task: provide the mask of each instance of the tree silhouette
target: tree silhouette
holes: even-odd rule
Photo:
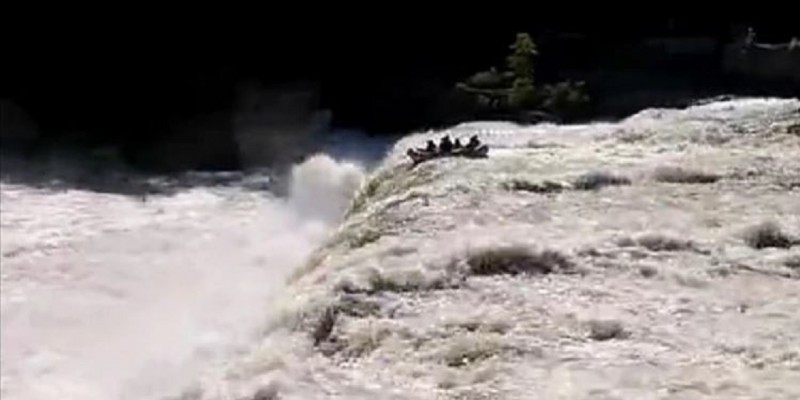
[[[528,33],[518,33],[514,44],[510,47],[513,52],[507,59],[508,65],[514,76],[514,80],[510,97],[509,102],[512,107],[519,108],[535,107],[536,103],[536,95],[534,83],[534,76],[533,57],[538,54],[535,44]]]

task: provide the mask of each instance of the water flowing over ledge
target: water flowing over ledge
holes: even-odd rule
[[[342,226],[294,272],[260,343],[227,368],[222,376],[211,376],[183,394],[185,399],[454,399],[715,398],[794,398],[800,396],[800,351],[800,104],[797,99],[742,99],[712,102],[680,110],[650,109],[619,122],[569,126],[541,125],[526,127],[490,122],[459,125],[445,133],[466,138],[475,133],[492,148],[486,160],[440,159],[410,169],[403,152],[445,132],[419,133],[402,138],[356,194]]]
[[[167,177],[141,177],[124,170],[90,169],[73,159],[27,160],[3,159],[4,176],[0,184],[0,263],[2,290],[0,294],[2,369],[0,379],[3,400],[52,400],[159,399],[179,391],[208,369],[225,362],[258,339],[266,316],[264,305],[281,291],[287,276],[338,224],[364,174],[361,166],[319,154],[293,167],[289,197],[278,197],[271,192],[271,171],[245,173],[196,173]],[[326,207],[309,207],[312,199]]]

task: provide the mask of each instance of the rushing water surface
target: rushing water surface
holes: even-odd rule
[[[193,173],[167,178],[126,176],[123,172],[101,178],[104,190],[95,190],[56,180],[38,179],[35,185],[17,179],[0,183],[2,231],[2,398],[11,400],[80,399],[154,399],[177,391],[217,363],[223,363],[242,346],[253,342],[268,314],[268,303],[283,288],[286,275],[308,255],[338,222],[363,174],[362,165],[338,160],[320,154],[294,167],[290,179],[290,194],[279,199],[268,191],[271,176],[266,173]],[[91,175],[66,161],[37,166],[7,159],[3,168],[29,168],[59,176],[66,170]],[[330,152],[339,156],[355,155],[345,147],[333,145]]]
[[[193,174],[156,182],[149,196],[14,180],[2,182],[2,392],[4,399],[175,399],[190,400],[295,399],[797,399],[800,395],[800,246],[757,247],[748,238],[763,225],[788,237],[800,238],[800,140],[800,103],[795,99],[738,99],[708,103],[683,110],[650,109],[618,122],[565,126],[546,124],[524,127],[498,122],[466,123],[447,132],[463,139],[476,134],[491,147],[488,159],[440,159],[409,168],[404,150],[442,136],[442,131],[405,136],[383,157],[382,148],[364,137],[332,143],[334,158],[319,155],[295,167],[289,181],[287,198],[269,194],[270,179],[264,174]],[[487,256],[483,269],[474,269],[475,254],[517,254],[513,264]],[[371,148],[369,162],[359,165],[338,161],[363,153]],[[376,165],[365,181],[365,165]],[[526,265],[529,273],[510,273]]]

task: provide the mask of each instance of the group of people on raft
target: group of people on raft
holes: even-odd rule
[[[432,159],[447,156],[458,156],[472,158],[483,158],[487,156],[488,152],[488,146],[482,145],[477,136],[473,134],[466,145],[462,145],[458,137],[453,142],[448,134],[440,139],[438,147],[433,140],[428,140],[425,148],[408,149],[407,155],[413,160],[415,164]]]

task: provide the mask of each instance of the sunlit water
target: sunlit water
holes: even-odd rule
[[[261,388],[284,399],[501,399],[798,398],[800,323],[799,247],[757,249],[746,244],[743,233],[769,220],[790,235],[800,237],[798,190],[800,142],[790,128],[800,122],[798,100],[744,99],[679,110],[647,110],[623,121],[569,126],[545,124],[526,127],[494,122],[464,124],[447,132],[465,139],[475,133],[491,147],[488,160],[440,159],[409,169],[404,150],[439,137],[443,132],[422,133],[401,138],[370,178],[344,222],[339,219],[362,178],[362,169],[319,156],[303,166],[289,182],[289,199],[273,199],[264,192],[247,190],[258,177],[220,187],[197,187],[168,196],[128,197],[83,191],[43,192],[24,185],[2,185],[3,315],[3,396],[12,399],[142,399],[182,393],[182,400],[254,399]],[[471,253],[518,246],[534,254],[557,254],[574,266],[545,273],[510,275],[500,269],[481,275],[468,268]],[[658,169],[680,167],[717,176],[715,181],[671,183],[658,179]],[[584,190],[571,185],[585,175],[612,174],[627,178],[629,183]],[[599,321],[619,323],[621,331],[613,339],[592,337]]]
[[[217,379],[206,379],[200,398],[209,400],[266,398],[277,391],[281,400],[336,399],[449,400],[488,399],[800,399],[800,246],[755,248],[744,238],[769,220],[785,235],[800,238],[800,139],[794,131],[800,123],[800,100],[738,99],[678,110],[649,109],[621,121],[564,126],[549,124],[526,126],[493,122],[469,123],[441,132],[418,133],[402,138],[370,177],[337,233],[299,270],[263,340]],[[442,158],[410,167],[404,151],[446,133],[465,139],[475,134],[491,147],[487,159]],[[593,188],[577,183],[606,181]],[[514,267],[530,271],[514,275]]]
[[[289,198],[279,198],[245,183],[269,181],[266,176],[248,176],[241,184],[203,185],[180,189],[174,194],[138,196],[102,193],[81,189],[39,189],[23,184],[0,183],[2,231],[2,398],[11,400],[82,399],[152,399],[174,392],[254,340],[268,311],[268,303],[281,289],[287,273],[299,264],[337,222],[362,177],[362,166],[318,155],[293,169]]]

